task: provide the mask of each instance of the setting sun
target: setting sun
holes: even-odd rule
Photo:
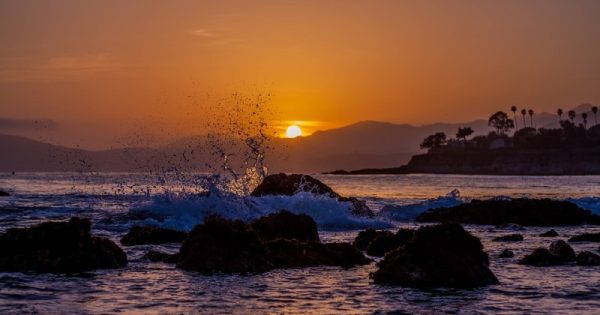
[[[286,130],[286,137],[289,138],[295,138],[302,135],[302,131],[299,126],[295,125],[290,125]]]

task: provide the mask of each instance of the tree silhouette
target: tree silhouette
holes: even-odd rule
[[[474,130],[470,127],[465,127],[463,128],[459,128],[457,133],[456,136],[457,138],[461,138],[464,140],[465,146],[466,148],[467,141],[467,137],[473,134]]]
[[[533,118],[534,112],[531,108],[530,110],[529,108],[528,113],[530,117],[530,127],[531,127],[535,126],[533,124]]]
[[[557,114],[559,117],[559,124],[562,120],[563,110],[560,108],[557,110]]]
[[[515,129],[518,129],[517,121],[516,116],[517,107],[515,106],[511,106],[510,110],[514,113],[513,114],[515,125]]]
[[[592,106],[591,110],[594,115],[595,125],[599,124],[598,123],[597,121],[597,117],[598,107],[596,106]]]
[[[521,112],[523,120],[524,128],[526,127],[526,122],[525,117],[527,113],[527,110],[526,109],[522,109]]]
[[[497,131],[498,134],[505,134],[509,129],[514,128],[514,123],[512,119],[509,119],[506,113],[501,111],[498,111],[490,117],[488,121],[488,125],[494,127]]]
[[[576,116],[576,112],[574,110],[570,110],[568,113],[568,116],[571,121],[572,122],[573,122]]]
[[[426,137],[420,145],[420,148],[423,149],[427,148],[428,149],[435,149],[440,147],[446,143],[446,134],[442,132],[438,132],[438,133],[433,134]]]
[[[583,121],[584,129],[587,129],[587,122],[588,114],[584,112],[584,113],[581,114]]]

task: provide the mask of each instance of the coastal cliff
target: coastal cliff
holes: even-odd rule
[[[366,169],[350,171],[336,171],[329,174],[401,174],[420,173],[443,174],[473,174],[506,175],[600,175],[600,146],[590,148],[520,150],[512,149],[477,151],[452,151],[432,152],[413,156],[408,164],[397,168],[377,169]]]

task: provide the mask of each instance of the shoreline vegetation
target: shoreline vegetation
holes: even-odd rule
[[[518,123],[516,106],[512,106],[513,120],[506,112],[498,111],[489,118],[488,125],[495,130],[485,135],[481,135],[468,139],[475,131],[469,126],[459,128],[454,139],[448,139],[445,133],[438,132],[426,137],[420,145],[421,149],[428,149],[427,153],[413,156],[406,165],[392,168],[368,168],[348,171],[344,170],[336,170],[324,174],[341,175],[386,174],[461,174],[484,175],[600,175],[600,126],[597,122],[598,106],[592,106],[590,112],[584,112],[579,115],[582,122],[577,124],[575,120],[578,115],[575,111],[569,111],[567,115],[568,119],[563,119],[563,110],[558,108],[557,113],[560,129],[535,128],[534,111],[521,109],[522,121]],[[594,125],[588,128],[588,120],[593,117]]]

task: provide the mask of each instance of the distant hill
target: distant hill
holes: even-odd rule
[[[476,120],[463,123],[440,123],[418,126],[372,121],[364,121],[339,128],[315,132],[312,136],[290,139],[273,138],[265,160],[271,172],[281,171],[292,172],[319,172],[337,169],[386,168],[399,166],[408,162],[412,155],[424,152],[418,148],[424,137],[435,132],[445,132],[448,137],[453,137],[459,127],[469,126],[474,129],[475,135],[486,134],[492,129],[487,125],[487,120]],[[204,135],[185,137],[159,148],[126,148],[97,151],[92,151],[58,146],[18,136],[0,135],[0,171],[83,171],[87,170],[102,171],[137,171],[160,170],[209,171],[208,166],[217,166],[221,157],[213,154],[210,143],[216,143],[228,153],[237,153],[240,143],[223,135],[216,139]],[[541,113],[534,115],[534,126],[551,128],[559,126],[557,114]],[[575,122],[581,121],[580,114],[584,111],[589,112],[592,105],[582,105],[575,109],[578,114]],[[522,127],[522,116],[517,112],[517,125]],[[230,157],[239,162],[243,157],[237,154]],[[587,119],[593,123],[593,114]],[[530,124],[529,115],[525,121]]]

